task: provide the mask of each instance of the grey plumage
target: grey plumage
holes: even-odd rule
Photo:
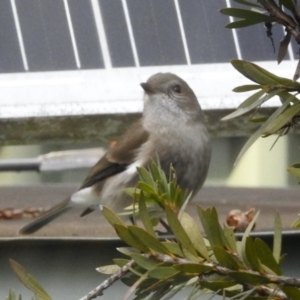
[[[135,185],[137,181],[136,166],[146,166],[150,159],[159,158],[162,169],[168,174],[171,163],[175,169],[179,185],[184,189],[191,191],[195,194],[202,186],[207,175],[211,153],[211,148],[209,136],[204,121],[203,113],[194,93],[187,83],[177,76],[170,73],[159,73],[150,77],[147,82],[140,84],[145,91],[144,102],[144,109],[142,118],[130,126],[126,132],[122,135],[114,147],[110,148],[107,152],[90,171],[79,190],[61,204],[57,205],[51,210],[20,230],[20,234],[27,234],[36,231],[76,204],[90,207],[83,214],[87,213],[100,204],[109,207],[118,213],[125,207],[130,205],[131,199],[122,192],[124,188]]]

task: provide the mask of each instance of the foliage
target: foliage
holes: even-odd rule
[[[114,259],[114,265],[104,266],[96,269],[100,272],[111,276],[80,300],[88,300],[104,294],[104,290],[108,288],[119,279],[130,288],[123,299],[135,298],[135,300],[146,299],[169,299],[182,290],[188,287],[190,292],[189,299],[201,298],[203,294],[219,295],[236,299],[266,299],[287,300],[300,299],[300,280],[283,276],[280,264],[282,259],[281,252],[282,229],[279,215],[275,216],[273,251],[262,239],[250,237],[250,233],[258,217],[258,212],[247,228],[241,240],[236,239],[232,228],[220,226],[216,208],[203,208],[197,205],[197,210],[202,229],[197,221],[183,211],[187,198],[177,184],[175,174],[172,170],[168,180],[160,168],[153,161],[148,170],[142,167],[138,169],[140,179],[137,189],[132,194],[138,208],[142,226],[124,224],[118,215],[106,207],[102,207],[102,212],[107,220],[114,228],[120,239],[129,246],[118,248],[119,252],[128,258]],[[11,266],[22,283],[35,294],[35,299],[51,299],[38,282],[26,272],[24,268],[14,261],[10,260]],[[149,202],[153,208],[153,201],[157,204],[174,234],[174,238],[163,239],[156,234],[152,220],[152,211],[145,209]],[[15,300],[14,296],[10,296],[9,300]]]
[[[277,133],[279,137],[286,134],[295,126],[299,126],[300,116],[300,102],[297,96],[300,91],[300,83],[296,82],[300,75],[300,63],[298,63],[293,80],[285,78],[279,77],[256,65],[250,62],[241,60],[232,60],[231,62],[235,69],[256,84],[243,85],[235,88],[234,92],[248,92],[254,90],[256,91],[250,96],[232,113],[222,120],[226,120],[240,116],[251,112],[250,121],[261,123],[260,127],[249,139],[242,149],[237,159],[238,160],[253,143],[260,137],[266,137]],[[292,36],[298,45],[300,44],[300,34],[299,30],[300,22],[300,10],[296,0],[259,0],[257,1],[233,0],[244,8],[233,7],[220,9],[221,13],[242,20],[233,21],[225,27],[230,28],[239,28],[249,26],[256,24],[263,23],[267,29],[268,36],[272,36],[272,27],[276,24],[282,25],[286,35],[280,43],[277,58],[279,63],[285,58]],[[261,105],[273,98],[274,96],[278,96],[281,104],[269,118],[258,118],[257,113]],[[300,179],[300,164],[297,163],[287,170],[293,175]]]
[[[11,259],[10,258],[9,262],[12,269],[17,276],[19,280],[23,283],[23,285],[34,293],[34,297],[31,299],[36,300],[51,300],[51,298],[41,285],[40,285],[34,277],[26,272],[25,268],[15,261]],[[11,291],[7,299],[8,300],[14,300],[17,298],[16,297],[13,291]],[[22,300],[21,295],[18,300]]]
[[[169,299],[184,288],[189,287],[191,292],[189,299],[195,299],[205,292],[237,299],[300,299],[300,281],[293,287],[289,286],[292,279],[282,276],[282,271],[280,266],[281,256],[281,218],[277,215],[275,219],[275,225],[273,251],[260,239],[251,237],[250,232],[258,216],[258,213],[248,227],[241,240],[236,239],[232,228],[222,227],[219,222],[215,208],[204,209],[198,206],[197,210],[205,237],[202,234],[198,223],[171,201],[167,200],[160,202],[162,194],[153,191],[158,184],[166,192],[168,183],[158,176],[157,182],[149,181],[149,186],[145,186],[143,180],[139,182],[139,195],[152,189],[153,198],[163,209],[168,223],[174,235],[176,240],[163,240],[154,235],[154,229],[149,221],[151,217],[147,210],[140,216],[143,224],[143,228],[133,225],[126,225],[118,221],[118,216],[108,209],[103,209],[104,215],[113,227],[120,238],[127,243],[129,247],[117,249],[129,259],[114,259],[115,264],[97,269],[106,274],[112,273],[119,278],[123,276],[122,281],[130,287],[124,299],[128,299],[134,295],[134,299]],[[140,179],[147,177],[152,178],[152,166],[149,171],[143,168],[139,169]],[[94,292],[94,296],[102,294],[104,286],[100,285]],[[138,200],[138,206],[146,206],[146,198],[142,197]],[[87,297],[82,299],[93,299]]]
[[[300,102],[296,95],[300,90],[300,83],[285,78],[279,77],[271,73],[251,62],[240,60],[232,60],[231,62],[235,69],[249,79],[257,84],[239,86],[234,89],[235,92],[247,92],[255,89],[256,91],[238,106],[237,110],[223,118],[223,120],[228,120],[252,112],[250,119],[253,122],[259,122],[263,125],[251,136],[242,149],[237,159],[237,161],[259,137],[266,137],[275,134],[279,134],[279,136],[286,134],[291,127],[298,124],[296,120],[300,119]],[[263,119],[255,117],[257,114],[261,105],[276,96],[278,96],[281,102],[281,106],[277,108],[269,118]],[[294,168],[298,168],[297,164]]]

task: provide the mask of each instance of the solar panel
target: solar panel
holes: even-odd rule
[[[271,67],[280,74],[291,77],[293,70],[293,48],[289,48],[289,55],[286,62],[278,69],[273,61],[276,57],[270,40],[266,38],[265,28],[261,25],[235,31],[225,29],[224,25],[229,22],[229,18],[217,12],[220,8],[232,5],[232,1],[227,0],[201,1],[171,0],[91,0],[81,1],[59,0],[33,0],[29,1],[17,0],[0,0],[0,88],[3,96],[0,100],[0,118],[9,117],[105,113],[136,112],[141,110],[141,90],[137,84],[154,73],[162,71],[171,71],[186,79],[194,89],[204,108],[210,109],[235,107],[244,96],[231,94],[230,90],[235,86],[244,83],[242,78],[228,63],[230,59],[239,57],[246,60],[262,61],[262,65]],[[273,27],[273,37],[276,44],[284,36],[281,27]],[[271,65],[266,65],[266,61],[272,61]]]

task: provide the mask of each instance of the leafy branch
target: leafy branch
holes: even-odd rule
[[[299,61],[292,81],[290,79],[279,77],[256,65],[250,62],[241,60],[233,60],[232,65],[243,75],[255,83],[237,87],[232,91],[239,92],[258,90],[245,100],[234,112],[222,119],[227,120],[238,117],[252,111],[253,113],[250,118],[250,122],[262,123],[260,127],[248,140],[237,157],[237,161],[259,137],[266,137],[277,133],[278,138],[286,134],[295,127],[300,125],[300,102],[297,96],[300,91],[300,84],[296,81],[300,76],[300,59]],[[255,1],[241,0],[232,0],[244,7],[242,8],[233,7],[220,9],[220,13],[239,19],[230,23],[225,27],[232,29],[245,27],[263,23],[267,31],[268,38],[272,35],[272,26],[277,23],[283,27],[285,35],[279,44],[279,48],[277,58],[278,64],[283,60],[293,37],[297,44],[300,45],[300,8],[297,0],[259,0]],[[281,102],[281,106],[275,110],[269,118],[263,118],[255,117],[261,106],[275,96],[278,96]],[[300,163],[296,163],[287,169],[290,174],[300,180]],[[300,227],[300,218],[293,223],[293,227]],[[300,48],[298,54],[300,53]]]
[[[191,216],[183,211],[188,197],[183,194],[176,182],[176,175],[171,169],[169,180],[156,163],[152,162],[148,170],[142,168],[138,169],[140,179],[137,189],[129,191],[132,195],[137,207],[142,226],[132,225],[126,225],[119,216],[106,207],[102,207],[102,212],[106,219],[114,228],[120,239],[129,246],[118,248],[119,252],[128,258],[114,259],[114,265],[104,266],[96,269],[100,272],[111,276],[79,300],[87,300],[93,299],[104,294],[105,289],[110,288],[116,281],[120,280],[130,288],[123,299],[169,299],[185,288],[190,288],[190,299],[199,298],[204,292],[236,299],[260,299],[293,300],[300,299],[300,279],[285,277],[282,273],[280,265],[282,259],[281,252],[282,230],[279,214],[275,216],[273,250],[261,239],[251,237],[250,233],[258,217],[258,212],[248,226],[241,240],[236,239],[233,228],[220,225],[216,209],[212,208],[204,209],[197,205],[197,210],[202,229],[199,225]],[[32,290],[38,299],[51,299],[44,290],[31,275],[27,274],[24,268],[15,262],[10,261],[14,271],[25,286]],[[174,234],[174,239],[162,239],[155,233],[153,209],[155,205],[160,210],[160,215],[164,215],[170,228]],[[148,204],[152,210],[147,210]]]
[[[153,191],[160,185],[165,192],[169,183],[162,180],[159,176],[153,181],[153,173],[142,168],[139,172],[141,178],[146,176],[152,182],[146,188],[142,181],[138,182],[139,195],[148,193],[150,187],[155,199],[163,209],[166,218],[176,240],[162,240],[153,234],[153,227],[147,229],[145,224],[150,224],[143,218],[152,219],[148,212],[140,218],[144,228],[133,225],[121,224],[117,215],[107,208],[103,208],[103,213],[106,218],[114,227],[118,236],[130,247],[117,249],[129,259],[114,259],[115,264],[97,269],[106,274],[113,273],[111,278],[122,277],[122,281],[130,287],[124,299],[129,299],[133,294],[135,300],[148,298],[153,299],[160,299],[167,295],[174,295],[186,287],[192,287],[191,300],[203,291],[240,299],[300,299],[300,280],[283,276],[280,266],[281,256],[281,222],[278,214],[275,219],[275,229],[273,251],[260,239],[251,237],[250,232],[256,221],[258,213],[249,225],[240,241],[236,239],[232,228],[221,226],[215,208],[204,209],[198,206],[197,210],[202,227],[206,237],[202,236],[199,224],[170,201],[160,202],[162,194]],[[80,300],[93,299],[102,293],[108,282],[116,282],[110,279],[96,289]],[[143,197],[138,200],[140,206],[147,206],[147,201]]]

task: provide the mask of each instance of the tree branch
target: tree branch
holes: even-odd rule
[[[88,293],[88,294],[78,300],[90,300],[102,295],[103,295],[103,291],[109,287],[118,280],[122,277],[129,272],[130,268],[134,267],[137,264],[132,260],[130,260],[127,264],[122,267],[119,271],[112,275],[106,280],[94,289]]]
[[[297,25],[292,17],[281,10],[274,0],[258,0],[259,3],[275,18],[278,23],[283,25],[286,29],[286,30],[290,32],[297,42],[299,45],[300,43],[300,35],[298,31],[296,29],[298,25]]]

